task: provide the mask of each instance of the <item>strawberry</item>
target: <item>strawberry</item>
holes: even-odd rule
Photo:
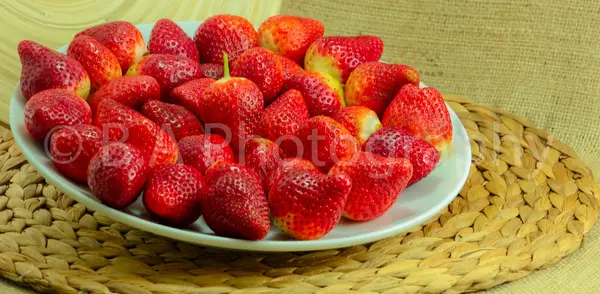
[[[204,196],[206,184],[200,172],[191,167],[181,164],[162,166],[154,171],[148,178],[144,191],[143,198],[143,202],[146,209],[154,217],[167,224],[178,227],[186,227],[196,221],[201,216],[200,199]]]
[[[208,194],[202,198],[201,204],[203,217],[210,229],[220,236],[257,240],[263,239],[268,233],[270,228],[268,203],[259,178],[253,170],[247,167],[231,163],[223,163],[214,166],[207,171]],[[228,165],[232,168],[223,168]]]
[[[362,145],[369,137],[375,131],[382,127],[381,123],[376,113],[367,107],[359,106],[349,106],[336,111],[332,116],[332,118],[344,126],[358,141]]]
[[[151,54],[159,54],[176,55],[188,58],[199,62],[200,56],[197,48],[193,40],[174,22],[168,19],[162,19],[158,20],[153,27],[148,44],[148,49]]]
[[[200,70],[203,76],[209,78],[217,80],[223,77],[223,71],[224,69],[222,64],[212,63],[203,63],[205,64],[200,64]]]
[[[317,72],[310,72],[301,72],[294,75],[288,80],[284,86],[283,91],[294,89],[300,91],[308,107],[309,112],[311,116],[322,115],[330,115],[337,110],[345,106],[342,87],[340,83],[328,74]]]
[[[150,100],[142,105],[141,112],[142,114],[157,124],[162,128],[173,132],[174,138],[178,141],[185,137],[195,135],[200,135],[204,133],[204,129],[201,123],[191,111],[181,106],[167,103],[155,100]]]
[[[297,156],[298,150],[297,135],[301,125],[308,121],[309,115],[307,107],[300,92],[292,89],[284,93],[263,111],[259,124],[260,129],[260,133],[263,137],[275,142],[278,144],[287,156]]]
[[[89,75],[91,83],[91,92],[93,92],[103,84],[115,78],[122,76],[122,71],[119,62],[112,52],[105,47],[92,37],[81,35],[72,40],[67,50],[67,55],[78,61],[86,70]]]
[[[231,173],[243,173],[250,177],[260,181],[260,177],[250,168],[240,164],[228,161],[220,160],[212,165],[208,168],[205,175],[205,179],[208,185],[213,185],[221,177],[226,174]]]
[[[278,145],[267,139],[261,138],[253,138],[255,139],[248,140],[243,151],[242,159],[240,162],[253,169],[259,176],[266,190],[266,180],[267,174],[273,170],[284,157],[284,154]]]
[[[137,148],[142,154],[149,168],[153,169],[162,165],[173,164],[177,162],[178,151],[176,143],[171,137],[156,124],[141,114],[132,109],[110,99],[104,99],[99,104],[94,119],[93,123],[102,129],[104,133],[109,135],[106,139],[113,141],[123,141]]]
[[[208,78],[201,78],[199,79],[191,80],[173,89],[170,94],[170,102],[176,104],[180,105],[186,108],[191,111],[199,117],[202,100],[202,95],[205,89],[209,87],[215,80]]]
[[[26,40],[20,42],[18,46],[18,52],[22,66],[20,82],[20,85],[23,96],[27,99],[31,98],[34,94],[47,89],[65,89],[74,94],[86,100],[90,91],[90,78],[84,67],[76,60],[32,41]]]
[[[87,168],[91,159],[102,145],[102,131],[98,128],[92,125],[86,124],[82,124],[75,126],[67,126],[60,129],[53,133],[50,138],[49,151],[50,158],[59,172],[67,177],[83,183],[87,182]]]
[[[233,61],[249,48],[258,47],[258,41],[257,34],[253,26],[249,21],[242,17],[233,15],[222,14],[213,16],[204,21],[197,29],[195,33],[194,40],[200,52],[202,63],[221,63],[223,60],[223,52],[229,56],[229,60]]]
[[[304,61],[304,68],[309,71],[319,71],[329,74],[342,83],[345,83],[352,71],[358,66],[363,63],[377,61],[381,57],[383,50],[383,43],[380,38],[372,36],[356,36],[352,37],[340,36],[330,36],[317,39],[308,49]]]
[[[84,100],[74,94],[70,91],[63,89],[50,89],[39,92],[31,97],[24,106],[24,121],[27,129],[32,136],[39,142],[44,142],[49,134],[61,126],[75,126],[81,124],[90,124],[92,119],[92,114],[89,106]]]
[[[309,240],[321,238],[334,228],[341,218],[350,190],[353,185],[349,177],[342,173],[327,176],[317,171],[303,170],[296,170],[285,174],[275,181],[269,193],[268,201],[272,220],[276,226],[284,232],[300,240]]]
[[[203,174],[215,163],[219,161],[228,162],[234,162],[234,155],[232,150],[223,137],[215,134],[206,134],[204,135],[189,136],[179,140],[178,145],[180,155],[184,163],[194,168]]]
[[[403,128],[434,146],[440,151],[444,150],[450,143],[452,139],[452,124],[448,110],[440,93],[435,88],[427,88],[421,89],[413,84],[407,84],[399,91],[386,110],[383,117],[382,122],[384,126],[394,126]]]
[[[89,104],[94,114],[98,105],[103,99],[111,99],[133,109],[138,109],[145,102],[149,100],[160,100],[160,87],[158,83],[152,76],[140,75],[138,76],[124,76],[111,80],[104,84],[93,94],[89,100]]]
[[[91,36],[113,53],[119,62],[124,74],[133,63],[139,60],[147,51],[145,42],[141,33],[133,24],[125,21],[114,21],[98,25],[87,29],[77,34],[76,37],[83,35]]]
[[[311,162],[323,172],[327,172],[337,161],[347,158],[351,158],[360,148],[358,142],[344,126],[329,117],[323,116],[315,116],[306,122],[300,129],[298,133],[298,137],[303,146],[303,157]]]
[[[288,82],[293,75],[300,73],[304,71],[303,68],[296,63],[292,60],[288,58],[283,56],[277,55],[277,56],[282,67],[284,79],[284,84]]]
[[[237,77],[243,77],[248,79],[255,83],[260,89],[263,95],[265,102],[268,103],[274,99],[280,91],[283,86],[283,70],[276,55],[267,49],[256,47],[245,51],[232,63],[231,70],[231,75]]]
[[[395,202],[397,198],[404,189],[411,178],[413,169],[409,160],[401,158],[384,157],[376,154],[365,152],[360,152],[352,159],[347,159],[337,162],[335,166],[330,170],[330,174],[342,173],[348,175],[351,179],[353,184],[344,209],[344,216],[352,220],[361,221],[371,220],[380,216],[386,212]]]
[[[310,45],[317,39],[323,36],[324,32],[324,25],[320,22],[314,19],[283,15],[277,15],[269,18],[262,23],[258,30],[258,35],[260,46],[269,49],[277,54],[289,58],[298,64],[303,64],[305,54]]]
[[[172,89],[188,81],[195,79],[200,78],[201,74],[199,64],[195,61],[186,57],[162,54],[152,54],[144,57],[130,67],[126,74],[127,75],[148,75],[154,77],[160,85],[162,98],[167,99]]]
[[[371,135],[363,146],[363,150],[383,156],[390,157],[397,157],[409,159],[413,167],[413,174],[408,184],[409,186],[419,181],[431,173],[435,168],[440,159],[440,155],[437,149],[425,141],[413,135],[409,132],[403,129],[395,127],[383,127]]]
[[[268,172],[266,178],[264,182],[266,192],[270,190],[276,180],[278,180],[282,176],[290,172],[298,170],[313,171],[317,171],[317,168],[309,161],[305,159],[299,158],[285,158],[278,162],[275,168]]]
[[[131,145],[118,142],[114,142],[100,148],[98,152],[91,158],[87,171],[87,178],[90,189],[101,202],[115,209],[121,209],[126,207],[133,203],[138,197],[144,186],[147,177],[148,169],[143,156],[139,150]]]
[[[368,62],[360,65],[350,74],[345,86],[345,97],[346,103],[350,106],[356,105],[365,106],[376,112],[379,117],[382,117],[387,106],[402,87],[407,84],[419,85],[420,79],[419,74],[411,67],[404,65],[388,64],[380,62]]]
[[[199,115],[205,124],[220,124],[225,128],[218,128],[215,132],[225,137],[233,148],[237,150],[241,149],[248,139],[258,134],[258,122],[262,111],[264,107],[264,100],[260,89],[251,81],[245,78],[235,77],[230,77],[228,65],[228,57],[226,53],[224,56],[224,77],[209,86],[202,94],[202,101],[199,110]]]

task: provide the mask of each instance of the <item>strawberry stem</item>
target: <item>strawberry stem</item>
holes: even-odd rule
[[[224,69],[224,78],[228,78],[230,77],[228,61],[228,57],[227,53],[223,53]]]

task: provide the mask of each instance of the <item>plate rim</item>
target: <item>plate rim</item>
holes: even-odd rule
[[[107,206],[89,197],[82,195],[75,189],[76,183],[56,172],[41,162],[34,164],[32,159],[36,156],[30,147],[23,148],[26,144],[17,126],[21,124],[12,113],[19,110],[17,99],[22,98],[19,79],[11,96],[9,108],[9,125],[15,141],[25,158],[44,178],[47,183],[51,184],[74,200],[85,205],[89,210],[101,212],[107,211],[111,213],[107,217],[135,228],[161,236],[202,246],[207,246],[230,250],[237,250],[259,252],[291,252],[312,251],[342,248],[369,243],[399,234],[423,223],[437,214],[457,196],[468,177],[471,163],[472,151],[468,143],[465,156],[470,160],[463,162],[465,172],[462,176],[459,184],[455,185],[454,189],[441,201],[423,213],[404,223],[360,235],[360,238],[356,236],[349,236],[333,239],[301,240],[264,240],[252,241],[218,236],[172,227],[147,220]],[[446,102],[447,108],[452,118],[456,119],[457,123],[453,128],[454,137],[459,134],[469,142],[466,130],[458,116]],[[200,25],[202,21],[175,21],[179,25]],[[144,24],[136,24],[136,27],[145,26],[153,26],[154,22]],[[58,181],[66,182],[65,184],[59,184]],[[421,83],[421,87],[427,86]]]

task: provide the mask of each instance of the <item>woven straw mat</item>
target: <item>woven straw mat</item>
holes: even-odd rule
[[[339,249],[304,253],[246,253],[199,247],[154,235],[111,220],[78,204],[49,184],[26,161],[7,130],[0,131],[0,254],[0,275],[42,291],[65,293],[89,292],[94,293],[337,293],[367,292],[372,293],[454,293],[476,291],[521,278],[538,269],[547,268],[578,248],[596,221],[600,191],[588,168],[581,163],[574,151],[545,132],[534,127],[526,120],[506,112],[475,104],[459,96],[445,95],[447,101],[460,117],[468,132],[473,153],[473,162],[468,180],[456,199],[436,217],[406,233],[370,244]]]

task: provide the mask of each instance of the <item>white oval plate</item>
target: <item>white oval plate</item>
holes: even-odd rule
[[[24,105],[26,101],[17,85],[10,102],[10,125],[16,142],[28,160],[46,180],[71,197],[89,208],[115,220],[136,228],[174,239],[207,246],[250,251],[310,251],[344,247],[372,242],[404,232],[427,221],[451,202],[459,192],[467,178],[471,161],[470,143],[466,132],[457,115],[449,108],[454,130],[452,143],[444,153],[437,167],[429,176],[405,190],[389,211],[377,219],[367,222],[355,222],[343,220],[329,233],[319,240],[301,241],[290,239],[273,225],[271,231],[265,239],[258,241],[241,240],[217,236],[207,226],[202,218],[187,229],[178,229],[163,225],[152,220],[142,204],[141,197],[131,206],[122,211],[111,208],[99,202],[87,187],[76,183],[62,176],[55,168],[43,149],[28,132],[24,124]],[[200,22],[177,22],[192,37]],[[154,24],[143,24],[137,26],[147,41]],[[67,45],[57,50],[65,53]]]

